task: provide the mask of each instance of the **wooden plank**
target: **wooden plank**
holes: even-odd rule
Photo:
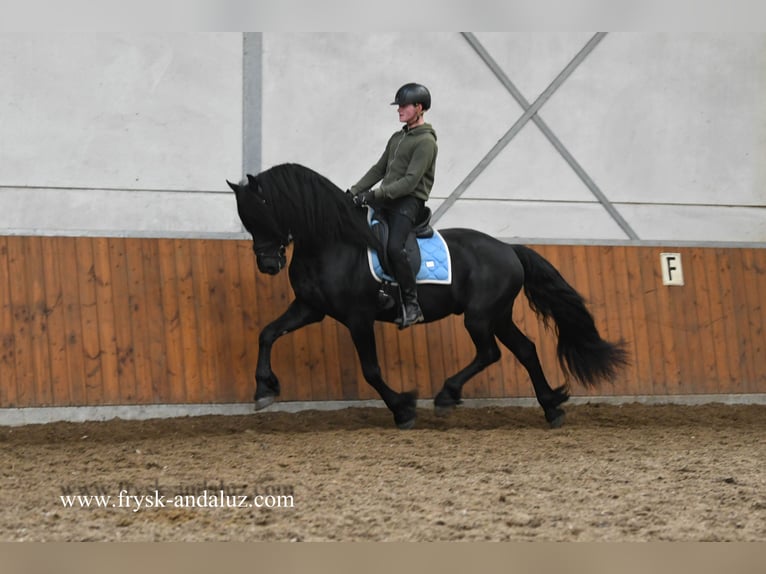
[[[132,369],[132,395],[127,400],[135,404],[145,404],[152,401],[152,364],[150,347],[152,323],[157,323],[160,315],[155,315],[154,321],[149,313],[149,304],[147,300],[146,287],[147,283],[144,268],[143,244],[153,240],[131,239],[126,239],[123,244],[124,253],[125,291],[127,298],[126,320],[131,334],[130,346],[132,350],[130,358]],[[120,388],[124,394],[125,388]]]
[[[99,336],[103,382],[103,400],[105,404],[120,404],[120,361],[117,340],[114,299],[112,280],[112,268],[110,258],[110,238],[93,238],[94,274],[96,296],[96,305],[98,314]]]
[[[179,277],[179,267],[182,273],[187,272],[187,266],[179,264],[180,257],[175,239],[162,239],[157,241],[157,258],[160,286],[161,306],[162,312],[161,316],[164,334],[163,348],[165,352],[165,360],[161,363],[155,363],[155,369],[161,367],[164,362],[165,372],[161,379],[155,379],[153,386],[154,401],[161,403],[187,403],[186,387],[188,379],[193,377],[196,372],[196,341],[190,350],[185,347],[184,337],[193,336],[196,323],[192,323],[185,332],[181,314],[181,298],[186,296],[186,292],[181,289]],[[187,368],[191,371],[188,377],[185,372]]]
[[[212,354],[210,386],[208,392],[209,400],[215,402],[229,402],[233,400],[234,372],[231,358],[232,336],[232,327],[227,323],[228,289],[225,278],[226,268],[223,248],[224,242],[219,240],[210,240],[205,242],[205,247],[201,254],[204,260],[205,276],[207,283],[204,296],[207,302],[207,315],[200,315],[204,322],[200,325],[200,329],[209,336],[209,343]],[[229,271],[230,275],[236,279],[238,275],[233,267]]]
[[[61,287],[63,322],[64,352],[66,359],[66,371],[65,378],[69,405],[82,405],[87,403],[85,358],[85,353],[83,345],[83,338],[80,295],[80,282],[84,279],[79,276],[79,264],[77,254],[77,238],[59,237],[53,239],[52,250],[57,261]],[[57,405],[62,403],[56,398]]]
[[[169,390],[171,402],[184,402],[197,403],[205,401],[205,382],[209,382],[209,369],[202,341],[203,334],[199,332],[198,312],[199,308],[196,286],[202,279],[198,274],[198,265],[194,265],[194,242],[188,240],[176,239],[172,243],[176,267],[176,285],[178,300],[179,327],[182,343],[182,367],[179,373],[178,384],[171,385]]]
[[[646,314],[646,321],[643,328],[647,331],[648,347],[641,350],[635,358],[636,362],[641,360],[642,355],[646,354],[651,357],[651,390],[650,394],[663,395],[667,394],[666,387],[667,371],[670,357],[665,353],[665,341],[663,341],[663,322],[665,318],[660,308],[660,299],[659,290],[664,288],[661,284],[659,272],[659,249],[653,248],[639,248],[639,262],[641,277],[641,293]]]
[[[225,382],[225,395],[220,399],[227,402],[237,402],[243,400],[244,396],[241,390],[241,385],[247,378],[247,369],[243,360],[247,353],[248,345],[243,298],[243,278],[240,267],[238,241],[221,241],[222,261],[218,269],[218,280],[222,287],[224,306],[222,312],[224,328],[227,334],[228,354],[224,354],[224,359],[228,364],[229,379]]]
[[[144,297],[143,314],[147,321],[143,331],[146,339],[145,348],[147,364],[143,372],[146,379],[137,381],[137,400],[146,403],[154,403],[158,394],[158,390],[169,386],[168,375],[169,366],[167,357],[170,351],[166,345],[166,318],[163,305],[163,277],[161,268],[160,243],[165,240],[155,239],[148,239],[134,243],[136,252],[130,251],[132,280],[139,281],[139,277],[143,276],[143,293]],[[143,269],[139,269],[133,260],[140,251]],[[174,349],[175,357],[181,356],[179,352]],[[177,312],[177,301],[175,307]]]
[[[673,290],[684,297],[684,313],[686,324],[683,334],[686,341],[686,352],[680,363],[689,362],[689,376],[684,377],[680,392],[684,394],[693,394],[697,388],[704,394],[717,391],[715,356],[709,322],[710,312],[706,272],[701,261],[703,248],[690,248],[684,252],[684,275],[687,286]]]
[[[757,392],[757,389],[764,389],[764,364],[766,364],[766,346],[764,340],[764,320],[761,313],[762,303],[762,292],[759,292],[759,284],[763,282],[758,277],[765,271],[756,264],[753,248],[741,250],[742,259],[743,281],[744,291],[747,303],[747,311],[744,320],[749,327],[750,338],[747,345],[752,374],[747,381],[748,392]]]
[[[27,238],[28,249],[26,258],[27,272],[27,302],[30,313],[30,332],[32,348],[33,365],[35,370],[35,404],[42,406],[51,406],[53,399],[51,380],[50,350],[48,336],[48,309],[46,304],[45,283],[42,248],[42,237],[36,236]]]
[[[652,321],[646,325],[652,329],[649,335],[650,347],[648,351],[655,360],[652,365],[654,374],[652,394],[668,395],[667,381],[679,376],[675,354],[675,342],[671,335],[671,329],[673,322],[666,305],[663,301],[663,292],[669,289],[661,283],[659,256],[660,249],[654,248],[647,248],[641,262],[642,266],[642,282],[644,286],[645,300],[647,311],[647,319]]]
[[[696,383],[699,376],[698,364],[695,357],[690,353],[690,346],[687,340],[687,332],[694,332],[696,328],[696,318],[695,311],[691,302],[696,284],[689,264],[685,274],[686,287],[663,285],[659,293],[661,302],[664,306],[664,315],[666,319],[664,326],[664,332],[673,339],[674,352],[671,362],[675,364],[676,377],[670,377],[665,381],[666,391],[669,395],[685,394],[689,385]],[[680,250],[670,246],[667,251],[680,252],[683,261],[690,262],[688,249]]]
[[[694,271],[692,264],[692,248],[681,250],[682,261],[686,263],[684,267],[685,286],[667,286],[666,291],[674,319],[672,327],[672,332],[677,344],[677,359],[680,376],[676,382],[668,381],[668,394],[687,394],[690,388],[697,386],[703,388],[704,370],[699,354],[699,350],[694,350],[695,342],[699,343],[700,331],[697,319],[696,301],[700,290],[700,282]]]
[[[745,277],[743,255],[742,250],[733,250],[730,254],[730,267],[732,282],[732,292],[735,305],[735,312],[737,328],[737,343],[739,364],[742,377],[742,392],[749,392],[751,382],[756,378],[755,366],[752,360],[750,323],[749,319],[750,309],[745,284]]]
[[[252,401],[254,394],[254,375],[257,363],[258,351],[258,337],[263,324],[259,310],[256,285],[257,281],[251,242],[247,241],[240,241],[236,243],[240,274],[240,279],[242,302],[242,318],[244,329],[244,345],[243,354],[239,359],[241,365],[242,379],[237,381],[238,393],[238,401]]]
[[[42,268],[44,284],[44,313],[46,317],[45,328],[45,337],[40,343],[47,346],[48,352],[50,372],[49,376],[50,394],[49,404],[58,406],[71,404],[71,387],[69,379],[67,333],[65,314],[66,302],[64,298],[62,271],[60,264],[61,254],[57,238],[41,238],[42,262]]]
[[[741,374],[739,370],[738,352],[736,340],[736,318],[734,314],[734,302],[732,298],[731,275],[726,269],[727,261],[725,254],[728,249],[719,248],[715,250],[715,263],[708,268],[708,279],[714,292],[711,301],[711,306],[719,318],[715,325],[714,334],[718,356],[718,364],[722,366],[720,370],[719,388],[720,392],[733,393],[740,387]]]
[[[708,267],[708,277],[711,285],[716,285],[717,297],[712,298],[718,302],[717,311],[720,315],[719,330],[716,331],[716,337],[721,339],[717,343],[719,358],[719,365],[726,363],[726,369],[721,376],[726,378],[720,381],[720,387],[722,391],[734,393],[742,392],[743,374],[740,363],[738,339],[738,319],[732,284],[731,249],[716,249],[716,263]]]
[[[137,384],[136,379],[136,350],[139,344],[134,338],[132,321],[131,298],[129,283],[128,263],[126,253],[125,239],[116,237],[108,240],[111,289],[114,323],[114,342],[116,351],[119,400],[121,404],[130,404],[135,402]]]
[[[403,392],[403,385],[401,353],[399,347],[399,338],[396,329],[389,325],[378,323],[375,326],[376,339],[380,364],[383,378],[392,389],[398,392]]]
[[[424,325],[415,329],[411,329],[413,357],[413,387],[418,389],[419,393],[419,397],[424,399],[434,397],[436,392],[433,387],[431,374],[429,370],[430,356],[430,348],[428,342],[428,327]]]
[[[608,341],[615,343],[623,338],[626,342],[631,361],[622,371],[613,386],[614,393],[618,395],[643,394],[635,382],[639,379],[637,362],[633,359],[638,351],[636,341],[634,323],[636,314],[642,313],[642,304],[633,298],[633,284],[627,261],[627,248],[623,246],[615,246],[612,251],[613,259],[613,278],[612,285],[616,297],[619,331]]]
[[[696,340],[693,344],[700,355],[697,360],[701,370],[700,378],[692,392],[697,392],[696,388],[701,388],[703,393],[718,393],[718,382],[722,371],[726,377],[727,367],[726,360],[719,366],[714,332],[715,326],[720,316],[720,311],[714,312],[713,307],[720,307],[720,299],[717,288],[714,292],[709,281],[707,268],[714,265],[715,253],[708,249],[697,248],[692,250],[690,254],[692,272],[695,280],[693,303],[696,311],[696,321],[697,325]],[[716,281],[713,285],[718,286]]]
[[[9,238],[0,235],[0,383],[0,408],[17,407],[17,387],[18,377],[16,371],[16,332],[14,324],[14,317],[10,283],[11,272],[9,262],[9,250],[8,246]]]
[[[753,385],[750,387],[752,393],[762,393],[766,392],[766,358],[766,343],[764,340],[764,326],[766,326],[766,307],[763,303],[762,296],[757,301],[756,309],[760,310],[760,327],[759,334],[761,355],[760,353],[759,366],[756,377],[753,381]],[[766,293],[766,250],[753,248],[749,250],[752,258],[753,271],[757,279],[755,287],[755,292],[761,294]]]
[[[27,237],[9,237],[8,242],[8,272],[14,331],[13,337],[15,351],[14,355],[16,376],[16,407],[32,406],[36,405],[36,384],[32,335],[32,312],[29,306],[27,298],[29,287],[26,262],[29,256],[29,243]]]
[[[442,347],[442,333],[439,324],[442,320],[440,322],[427,324],[424,330],[424,344],[427,351],[425,358],[427,362],[424,366],[431,390],[429,397],[433,397],[440,392],[446,379],[447,375],[443,358]]]
[[[384,329],[391,333],[391,337],[396,340],[396,345],[398,352],[390,357],[389,361],[393,360],[396,377],[395,383],[400,392],[407,392],[414,391],[419,393],[423,390],[418,387],[414,374],[414,357],[412,331],[422,328],[422,326],[413,326],[405,330],[399,330],[397,325],[387,324]]]
[[[211,289],[211,281],[207,266],[207,252],[211,247],[211,240],[202,240],[188,241],[191,257],[191,274],[189,278],[193,294],[189,302],[190,317],[193,311],[196,318],[196,325],[200,375],[199,384],[188,397],[195,402],[211,402],[215,400],[218,383],[219,363],[219,352],[215,335],[213,320],[214,312],[211,297],[214,293],[214,287]],[[187,393],[193,390],[187,387]]]
[[[77,271],[79,294],[83,357],[85,376],[85,404],[92,405],[104,404],[103,374],[101,360],[101,352],[99,329],[100,328],[96,297],[96,277],[93,247],[93,240],[89,238],[79,238],[76,242]]]
[[[236,381],[241,377],[240,362],[234,358],[242,354],[243,329],[239,266],[233,246],[230,241],[219,240],[215,242],[220,256],[219,260],[213,260],[214,266],[216,288],[216,312],[221,323],[221,336],[219,342],[224,347],[220,350],[222,367],[219,373],[219,401],[228,402],[234,402],[236,397]]]
[[[630,332],[625,334],[629,344],[628,349],[630,354],[629,359],[632,365],[630,372],[631,377],[626,384],[626,394],[641,395],[652,395],[654,378],[653,364],[657,359],[647,352],[650,346],[649,332],[647,328],[648,316],[646,289],[643,280],[641,265],[642,250],[630,247],[624,250],[625,271],[628,283],[628,305],[632,308]]]
[[[661,335],[663,342],[663,355],[666,361],[664,388],[666,394],[670,395],[685,394],[688,385],[694,378],[694,367],[691,363],[695,358],[689,355],[686,333],[689,327],[690,315],[687,305],[688,301],[685,291],[676,286],[665,286],[659,281],[659,287],[657,291],[660,317]],[[661,251],[680,252],[685,260],[685,251],[672,246],[667,246]],[[659,271],[659,248],[655,252],[655,265]]]
[[[421,387],[415,375],[415,358],[413,333],[423,329],[423,325],[415,325],[400,331],[397,326],[392,325],[388,325],[388,329],[393,332],[397,340],[399,351],[397,362],[399,374],[399,388],[405,392],[414,391],[421,395],[427,395],[429,386]]]
[[[600,280],[603,288],[604,315],[600,322],[605,326],[601,337],[609,341],[619,340],[623,331],[620,318],[622,312],[615,283],[615,246],[604,246],[599,249],[598,258],[601,264]],[[606,395],[616,394],[616,389],[610,385],[605,385],[599,391]]]
[[[433,396],[431,386],[430,377],[426,367],[428,360],[427,356],[428,350],[426,342],[425,325],[421,324],[413,326],[402,331],[396,331],[401,334],[400,345],[405,351],[402,355],[403,366],[402,371],[402,388],[407,391],[412,390],[417,392],[419,398],[429,398]]]

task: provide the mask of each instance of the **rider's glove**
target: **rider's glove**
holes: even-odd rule
[[[353,197],[354,204],[359,207],[367,205],[374,199],[374,190],[366,190],[359,193]]]

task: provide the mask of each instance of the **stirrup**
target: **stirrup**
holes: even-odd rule
[[[411,310],[413,315],[408,321],[407,316],[407,310],[406,306],[402,306],[402,316],[396,319],[395,323],[399,325],[399,329],[402,330],[412,325],[424,322],[425,320],[421,307],[416,302]]]

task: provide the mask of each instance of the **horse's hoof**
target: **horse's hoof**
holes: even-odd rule
[[[255,410],[258,411],[262,410],[273,404],[275,400],[275,396],[266,396],[255,400]]]
[[[397,428],[400,430],[411,430],[415,425],[416,421],[416,417],[414,417],[406,421],[401,423],[397,423]]]
[[[436,405],[434,408],[434,412],[436,416],[441,418],[445,418],[451,415],[455,409],[455,405],[444,406]]]
[[[548,421],[550,429],[557,429],[563,426],[565,419],[565,412],[560,409],[556,409],[556,412],[551,414],[550,416],[545,416]]]

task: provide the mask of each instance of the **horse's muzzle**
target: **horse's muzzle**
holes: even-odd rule
[[[281,248],[276,254],[256,254],[257,265],[260,272],[271,275],[277,275],[286,265],[286,260],[285,249]]]

